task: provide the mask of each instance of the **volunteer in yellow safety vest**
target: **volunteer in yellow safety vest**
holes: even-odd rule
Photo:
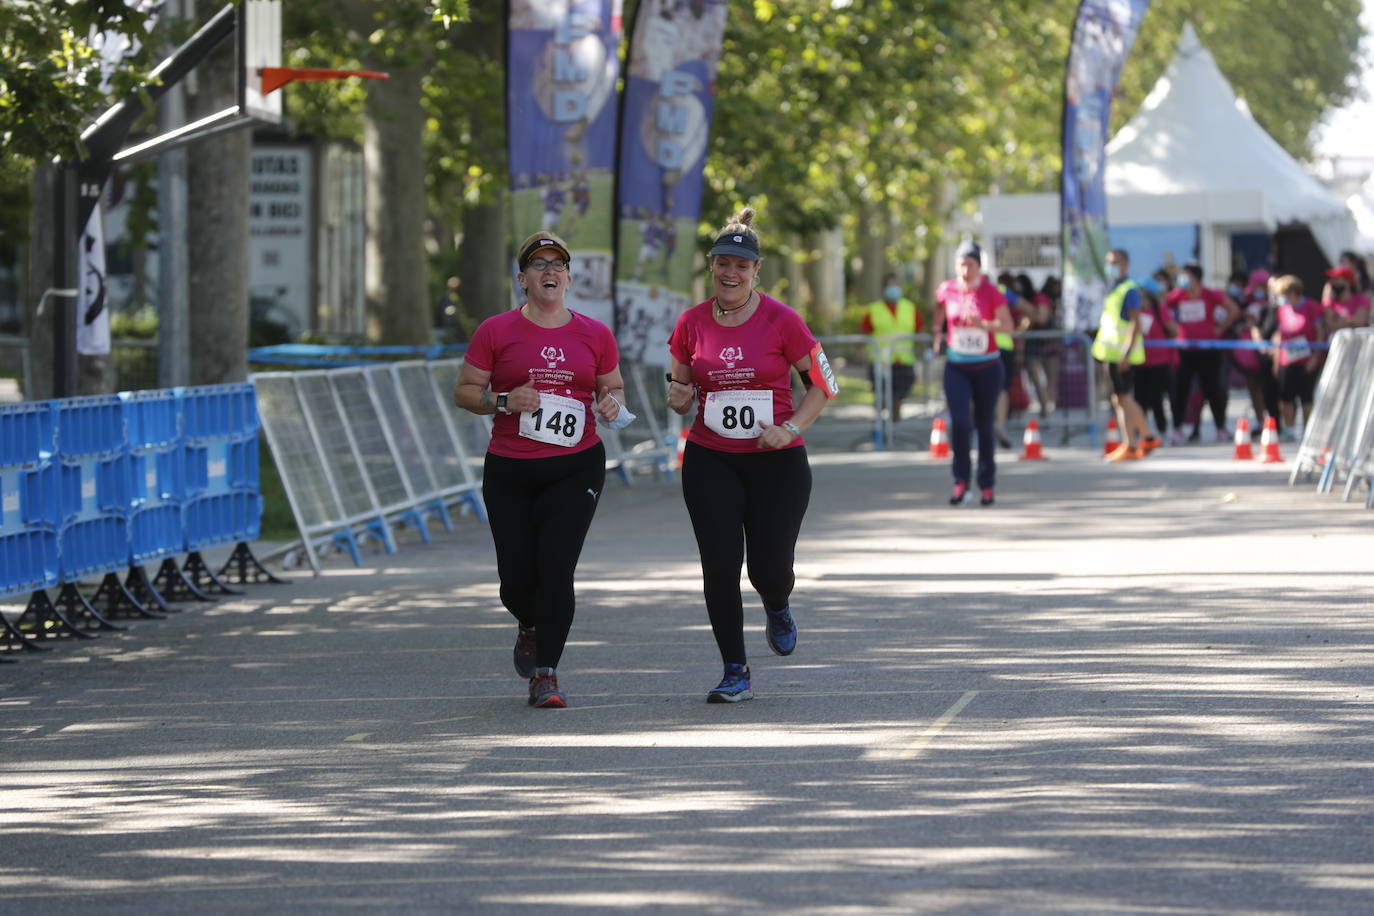
[[[1123,249],[1113,249],[1106,256],[1108,277],[1114,285],[1104,301],[1099,327],[1091,349],[1093,358],[1106,365],[1111,384],[1111,398],[1122,443],[1106,457],[1110,461],[1134,460],[1144,457],[1161,443],[1157,438],[1150,437],[1143,412],[1133,397],[1133,367],[1145,363],[1144,338],[1140,323],[1143,300],[1140,287],[1128,277],[1129,256]]]
[[[881,345],[885,337],[921,333],[925,327],[923,317],[915,303],[904,297],[896,275],[889,273],[883,279],[883,298],[870,304],[865,311],[861,325],[861,331],[874,336]],[[901,403],[913,386],[915,376],[916,344],[909,340],[889,341],[891,390],[889,400],[892,422],[900,421]],[[873,368],[873,382],[876,395],[878,388],[878,374],[876,363]]]

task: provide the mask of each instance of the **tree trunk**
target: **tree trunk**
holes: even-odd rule
[[[885,250],[890,232],[889,212],[885,201],[864,200],[862,207],[862,217],[858,240],[862,265],[856,291],[859,299],[864,302],[873,302],[882,296],[882,277],[888,272]]]
[[[187,155],[187,253],[190,295],[190,384],[215,384],[243,381],[247,374],[247,353],[249,334],[249,296],[248,207],[250,184],[251,131],[247,128],[214,135],[189,145]],[[187,97],[187,114],[192,121],[233,104],[237,65],[232,41],[224,43],[197,69],[197,93]]]
[[[32,185],[32,205],[30,213],[28,254],[23,332],[29,340],[31,390],[24,390],[24,398],[29,401],[50,399],[54,396],[53,375],[53,309],[62,304],[61,300],[49,300],[42,315],[37,315],[35,311],[45,290],[53,285],[53,215],[54,169],[47,163],[40,163],[34,170]]]
[[[462,282],[462,300],[469,319],[477,322],[511,308],[510,256],[507,245],[509,223],[506,194],[502,190],[492,202],[471,205],[463,211],[462,238],[457,257],[458,274]]]
[[[424,112],[421,103],[421,80],[424,67],[402,68],[391,64],[389,81],[368,81],[365,109],[364,154],[367,182],[366,215],[367,237],[366,254],[367,340],[384,345],[428,345],[430,338],[431,302],[425,244],[425,199],[423,143]]]

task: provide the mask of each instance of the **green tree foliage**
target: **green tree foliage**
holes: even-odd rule
[[[720,71],[704,213],[708,224],[743,200],[761,204],[771,227],[801,233],[842,224],[865,201],[881,201],[906,219],[906,228],[936,229],[946,222],[938,192],[949,182],[960,190],[956,203],[971,207],[974,196],[989,191],[1055,190],[1058,178],[1063,71],[1078,0],[935,0],[914,4],[892,0],[756,0],[731,5]],[[1117,127],[1132,115],[1172,56],[1184,21],[1191,20],[1239,94],[1247,98],[1258,121],[1293,154],[1304,157],[1312,127],[1326,111],[1351,98],[1361,32],[1358,0],[1327,0],[1301,5],[1284,0],[1155,0],[1125,72],[1112,117]]]
[[[148,36],[148,18],[119,0],[91,0],[79,4],[46,0],[5,0],[0,5],[0,149],[5,152],[0,158],[0,259],[9,264],[16,255],[16,245],[26,237],[30,178],[34,161],[57,155],[75,159],[80,153],[79,135],[82,129],[111,102],[102,87],[102,61],[91,40],[94,35],[110,31],[144,43]],[[146,54],[135,56],[111,74],[111,86],[116,97],[131,92],[143,77]]]

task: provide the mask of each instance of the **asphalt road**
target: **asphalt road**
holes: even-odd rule
[[[396,556],[369,554],[361,570],[336,557],[318,579],[297,571],[290,586],[253,586],[246,595],[0,667],[0,912],[25,914],[237,912],[554,913],[1055,914],[1365,913],[1374,910],[1374,634],[1370,534],[1374,512],[1286,484],[1287,466],[1231,462],[1227,445],[1166,450],[1143,462],[1106,467],[1095,451],[1048,448],[1048,463],[1003,462],[996,507],[949,508],[947,467],[917,454],[814,454],[815,490],[797,561],[798,652],[784,660],[767,653],[757,599],[749,637],[756,700],[731,706],[703,702],[721,672],[701,601],[695,547],[676,481],[609,484],[580,565],[578,618],[559,673],[572,707],[531,710],[509,660],[515,627],[498,603],[489,535],[469,516],[425,546],[412,539]]]

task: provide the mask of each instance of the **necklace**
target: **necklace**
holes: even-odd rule
[[[722,306],[717,297],[716,306],[718,312],[722,315],[735,312],[741,310],[749,305],[752,300],[755,292],[751,290],[745,301],[741,305],[727,309]]]

